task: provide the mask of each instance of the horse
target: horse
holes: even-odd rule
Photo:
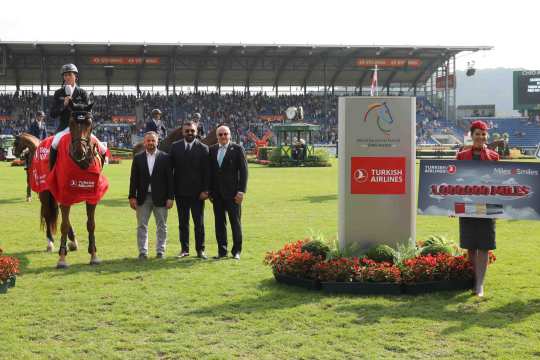
[[[167,137],[158,144],[158,149],[169,154],[172,144],[177,141],[183,139],[183,132],[182,125],[169,133]],[[217,137],[215,129],[212,129],[205,138],[199,140],[204,144],[209,146],[217,143]],[[133,155],[134,155],[144,150],[144,145],[142,141],[134,145],[133,151]]]
[[[90,256],[90,265],[99,265],[102,261],[98,258],[95,237],[95,212],[97,204],[108,189],[108,180],[101,174],[106,151],[105,147],[92,133],[92,126],[93,122],[91,112],[92,104],[76,110],[72,109],[72,114],[69,121],[69,131],[57,135],[52,145],[51,154],[53,165],[51,172],[47,178],[47,183],[50,190],[58,201],[62,218],[61,225],[61,238],[57,268],[63,269],[69,266],[66,260],[67,252],[66,246],[69,230],[71,226],[69,217],[71,206],[76,203],[84,201],[86,205],[88,240],[88,252]]]
[[[58,217],[58,204],[48,189],[38,192],[39,199],[41,204],[40,215],[40,228],[46,230],[47,246],[46,251],[50,252],[54,251],[54,234],[56,234]],[[15,137],[14,150],[14,155],[20,158],[22,154],[26,149],[29,152],[26,178],[27,186],[30,186],[31,178],[35,174],[32,174],[32,165],[36,151],[41,141],[33,135],[23,132]],[[68,246],[71,251],[75,251],[78,249],[78,245],[75,234],[71,226],[68,231],[68,237],[70,241]],[[46,160],[48,163],[48,155]]]

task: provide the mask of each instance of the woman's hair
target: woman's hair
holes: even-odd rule
[[[477,121],[472,122],[470,128],[470,130],[471,136],[475,129],[479,129],[483,131],[487,131],[488,129],[488,125],[484,122],[480,120],[475,120]]]

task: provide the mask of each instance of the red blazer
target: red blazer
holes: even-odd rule
[[[482,149],[480,154],[481,160],[487,160],[498,161],[500,158],[498,153],[486,147]],[[472,160],[473,154],[473,150],[471,147],[470,149],[464,150],[458,153],[456,157],[457,160]]]

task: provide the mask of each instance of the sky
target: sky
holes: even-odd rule
[[[464,53],[457,58],[458,69],[465,69],[468,62],[473,61],[477,69],[503,67],[509,68],[540,69],[540,47],[535,45],[538,29],[539,1],[503,1],[499,3],[469,0],[441,1],[359,1],[294,1],[290,0],[254,1],[214,1],[206,0],[184,1],[164,1],[160,0],[129,2],[95,0],[74,2],[42,1],[17,1],[3,0],[0,9],[0,41],[126,42],[205,43],[358,45],[396,45],[493,46],[494,50],[478,53]]]

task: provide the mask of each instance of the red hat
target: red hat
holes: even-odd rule
[[[475,120],[477,121],[472,122],[470,126],[470,128],[471,134],[474,130],[475,129],[479,129],[485,131],[489,130],[488,129],[488,125],[484,122],[480,120]]]

